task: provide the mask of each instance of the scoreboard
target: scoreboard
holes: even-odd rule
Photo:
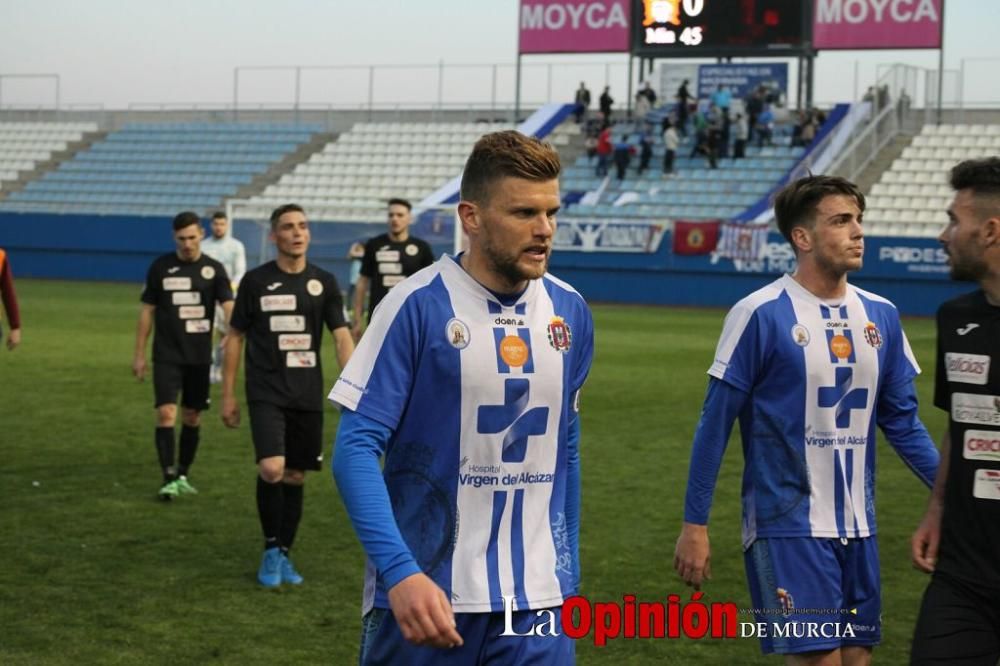
[[[633,0],[632,14],[633,54],[645,57],[702,57],[783,55],[794,56],[803,52],[806,47],[808,13],[807,2],[800,0]]]

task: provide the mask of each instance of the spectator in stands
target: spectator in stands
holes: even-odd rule
[[[674,174],[673,166],[677,148],[678,148],[679,140],[677,130],[668,118],[664,120],[664,127],[662,135],[665,150],[664,154],[663,171],[664,177],[668,177]]]
[[[737,113],[734,123],[735,127],[734,142],[734,150],[733,159],[741,159],[745,157],[745,148],[748,140],[749,132],[748,122],[743,114]]]
[[[725,121],[728,121],[729,112],[731,104],[731,93],[727,87],[720,85],[713,94],[711,100],[714,105],[719,109]]]
[[[817,122],[815,114],[810,110],[800,132],[800,145],[807,148],[815,138],[817,131]]]
[[[709,163],[709,168],[714,169],[718,168],[717,160],[720,150],[720,146],[722,139],[722,126],[721,115],[716,109],[714,113],[710,113],[707,127],[706,129],[704,151]]]
[[[225,267],[227,274],[230,278],[232,291],[235,296],[240,281],[246,271],[246,258],[244,244],[231,235],[229,221],[224,211],[217,211],[212,216],[210,225],[211,237],[201,243],[201,250],[208,256],[218,261]],[[219,342],[213,349],[213,360],[210,376],[211,383],[219,383],[221,379],[225,336],[228,326],[224,312],[220,307],[215,310],[215,330],[219,336]]]
[[[757,118],[757,122],[755,130],[757,135],[757,143],[758,147],[762,147],[765,143],[769,146],[773,145],[773,137],[774,115],[769,105],[765,105],[761,113]]]
[[[694,112],[693,125],[695,133],[695,138],[689,158],[692,158],[699,154],[707,155],[707,149],[706,145],[707,139],[708,123],[705,114],[699,109]]]
[[[0,298],[2,298],[8,321],[9,328],[8,337],[6,342],[8,350],[13,351],[21,342],[21,324],[18,303],[14,286],[13,276],[9,260],[4,250],[0,247]],[[2,328],[0,328],[0,336],[2,336]]]
[[[643,84],[643,88],[639,91],[648,101],[651,109],[655,107],[657,99],[657,95],[651,87],[650,83],[648,81]]]
[[[360,311],[355,310],[355,296],[357,284],[359,279],[365,250],[364,243],[355,241],[350,247],[347,256],[350,261],[349,276],[349,286],[347,296],[346,305],[351,308],[350,319],[352,323],[358,319],[361,315]]]
[[[637,173],[641,176],[648,167],[652,157],[653,151],[653,138],[648,130],[644,130],[640,135],[640,149],[639,153],[640,159]]]
[[[605,126],[600,132],[597,139],[596,151],[597,157],[597,164],[594,175],[602,177],[608,175],[608,165],[614,149],[611,140],[611,131],[610,126]]]
[[[581,81],[580,85],[575,94],[575,100],[576,108],[574,112],[577,124],[582,123],[586,116],[591,102],[591,92],[586,88],[585,83]]]
[[[888,84],[884,84],[877,89],[877,107],[878,111],[881,111],[887,107],[891,100]]]
[[[399,198],[389,199],[387,212],[388,232],[366,242],[360,275],[356,284],[354,311],[360,313],[365,310],[364,305],[370,288],[370,294],[367,311],[369,320],[375,309],[391,288],[418,271],[434,262],[433,252],[428,242],[410,235],[409,230],[412,206],[409,201]],[[352,332],[356,340],[360,338],[365,321],[364,316],[358,316],[352,326]]]
[[[634,116],[637,122],[643,123],[651,107],[648,99],[641,91],[636,93],[634,103]]]
[[[689,79],[684,79],[682,83],[678,88],[676,95],[677,105],[677,129],[680,134],[687,137],[687,123],[690,100],[693,98],[688,90]]]
[[[628,143],[626,135],[622,135],[619,141],[614,144],[614,160],[617,172],[617,181],[623,181],[632,156],[636,153],[634,146]]]
[[[746,98],[744,103],[748,118],[748,141],[752,140],[757,129],[758,116],[762,113],[765,104],[764,99],[764,92],[762,87],[758,87]]]
[[[902,89],[899,97],[897,101],[897,108],[898,120],[901,126],[908,118],[912,100],[906,90]]]
[[[610,94],[610,87],[606,86],[602,94],[599,99],[599,108],[605,119],[609,124],[611,121],[613,103],[614,105],[614,100]]]

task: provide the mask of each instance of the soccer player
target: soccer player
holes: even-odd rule
[[[591,365],[594,325],[587,304],[570,286],[546,273],[559,207],[559,157],[551,146],[513,131],[486,134],[475,145],[464,169],[458,214],[471,244],[467,253],[444,257],[392,290],[376,313],[357,351],[329,395],[343,407],[332,468],[350,518],[367,554],[361,664],[508,663],[568,664],[573,662],[573,642],[565,637],[503,637],[507,610],[513,630],[524,635],[541,614],[558,622],[560,604],[578,589],[579,470],[577,397]]]
[[[234,388],[245,338],[246,342],[246,390],[252,438],[257,461],[256,500],[265,542],[258,580],[264,587],[276,587],[282,583],[300,584],[303,580],[288,557],[302,516],[305,471],[320,469],[322,458],[323,400],[324,389],[320,354],[324,326],[332,332],[338,362],[343,369],[353,351],[353,341],[343,314],[343,303],[336,277],[306,260],[311,236],[305,211],[295,203],[276,207],[271,216],[271,239],[277,248],[277,258],[244,274],[225,343],[222,418],[227,427],[237,427],[241,418]]]
[[[200,245],[204,232],[199,218],[194,212],[182,212],[173,219],[172,225],[176,250],[155,259],[148,270],[137,327],[132,371],[139,381],[144,381],[146,369],[146,346],[151,331],[155,329],[153,348],[153,375],[157,426],[154,439],[164,482],[158,493],[160,499],[168,501],[181,494],[193,494],[198,491],[186,479],[199,445],[201,412],[209,407],[209,370],[211,362],[212,332],[216,303],[220,303],[227,319],[232,310],[233,299],[229,278],[223,265],[201,252]],[[179,441],[179,456],[175,464],[175,427],[179,392],[181,396],[181,431]]]
[[[354,289],[354,312],[353,333],[358,340],[363,330],[365,299],[370,290],[367,312],[369,321],[374,310],[392,288],[421,269],[434,263],[433,251],[428,243],[409,234],[412,205],[406,199],[393,198],[388,201],[388,232],[368,240],[364,248],[361,272]]]
[[[211,236],[202,243],[202,252],[223,264],[230,278],[232,290],[236,294],[238,286],[246,270],[245,245],[231,234],[229,228],[229,221],[224,211],[217,211],[212,216],[210,225]],[[218,345],[213,348],[213,359],[210,375],[211,383],[218,383],[221,379],[223,340],[227,330],[227,323],[221,311],[216,311],[215,328],[220,337]]]
[[[978,282],[980,289],[942,304],[937,313],[938,346],[934,404],[949,413],[949,425],[942,439],[942,462],[924,518],[912,538],[912,560],[918,568],[933,575],[925,593],[912,644],[911,664],[996,665],[1000,660],[1000,366],[1000,157],[961,162],[951,170],[950,181],[956,193],[948,212],[949,222],[939,239],[949,257],[952,278]]]
[[[9,351],[13,351],[20,343],[21,339],[21,324],[18,303],[14,285],[13,276],[9,260],[4,250],[0,248],[0,297],[3,301],[10,329],[6,343]],[[2,335],[2,329],[0,329],[0,335]]]
[[[697,588],[710,576],[710,551],[707,525],[714,486],[733,422],[739,417],[744,452],[742,544],[752,604],[763,623],[827,622],[829,638],[802,631],[762,638],[763,652],[786,654],[786,663],[865,664],[880,638],[880,590],[874,502],[876,424],[922,483],[932,485],[938,464],[938,453],[919,418],[913,380],[919,370],[892,303],[847,283],[846,273],[862,268],[864,196],[854,184],[839,177],[809,176],[787,185],[774,201],[778,228],[796,253],[797,269],[741,300],[728,312],[711,369],[708,390],[693,445],[681,535],[677,541],[674,565],[685,582]],[[797,613],[795,609],[849,609],[848,622],[841,613]]]

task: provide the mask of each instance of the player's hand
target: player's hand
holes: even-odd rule
[[[422,573],[417,573],[406,578],[391,588],[388,593],[390,606],[403,637],[411,643],[439,648],[450,648],[463,645],[463,640],[457,631],[453,610],[444,592],[429,577]]]
[[[675,569],[686,584],[699,590],[703,581],[711,579],[710,554],[710,546],[707,525],[701,525],[685,522],[675,545],[674,565]]]
[[[141,382],[144,381],[146,366],[145,355],[141,356],[136,356],[133,361],[132,366],[132,371],[137,380]]]
[[[11,329],[8,336],[6,343],[8,350],[12,351],[20,344],[21,340],[21,328]]]
[[[940,503],[932,499],[920,524],[911,538],[911,557],[914,567],[926,573],[932,573],[935,567],[940,537],[941,517],[942,509]]]
[[[230,428],[237,428],[240,423],[240,412],[238,403],[235,396],[227,396],[223,395],[222,404],[221,417],[224,424]]]

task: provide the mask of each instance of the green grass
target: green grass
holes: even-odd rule
[[[357,654],[363,558],[327,470],[310,476],[295,562],[307,581],[301,588],[266,592],[254,583],[261,544],[254,497],[255,468],[247,424],[234,432],[223,427],[215,410],[206,414],[200,451],[191,478],[202,494],[165,505],[153,500],[159,480],[152,441],[152,386],[134,381],[129,370],[140,286],[20,280],[17,285],[24,319],[24,343],[14,352],[0,351],[0,418],[4,464],[0,466],[2,558],[0,569],[0,664],[290,663],[354,664]],[[698,418],[709,365],[724,313],[720,311],[596,306],[596,361],[582,401],[583,508],[581,542],[584,594],[596,601],[614,601],[631,592],[643,600],[663,600],[672,592],[690,598],[672,569],[673,546],[680,524],[691,437]],[[924,579],[909,566],[908,538],[922,513],[927,493],[883,442],[879,454],[878,506],[883,588],[883,641],[875,659],[890,664],[905,662]],[[761,656],[755,639],[731,640],[619,640],[600,650],[585,640],[578,645],[579,663],[643,664],[647,663],[740,664],[776,663]],[[739,536],[740,447],[734,437],[720,475],[711,522],[714,579],[705,587],[708,601],[732,601],[748,607]],[[904,322],[916,355],[927,372],[918,381],[924,419],[935,438],[945,425],[943,415],[931,406],[933,323],[927,319]],[[323,355],[329,386],[337,369],[329,341]],[[331,409],[326,418],[327,441],[332,440],[337,418]]]

